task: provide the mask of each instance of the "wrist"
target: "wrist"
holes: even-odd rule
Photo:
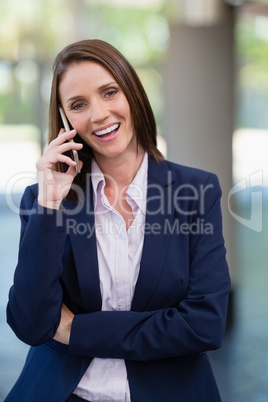
[[[51,201],[45,200],[40,197],[38,197],[37,201],[39,205],[46,208],[51,209],[59,210],[62,200],[55,201]]]

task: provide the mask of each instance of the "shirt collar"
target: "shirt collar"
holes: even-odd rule
[[[139,169],[131,184],[130,185],[127,190],[127,195],[133,200],[144,215],[145,215],[146,211],[147,188],[147,183],[148,161],[148,154],[146,153],[145,152],[143,160]]]
[[[136,175],[127,190],[127,196],[130,197],[130,201],[134,201],[143,214],[145,215],[146,211],[147,185],[148,159],[148,154],[145,152],[143,160],[139,169]],[[91,177],[93,189],[94,201],[95,206],[98,198],[98,197],[103,195],[104,191],[105,182],[105,178],[96,161],[92,158],[91,171]]]
[[[98,197],[103,195],[104,191],[105,182],[105,178],[97,163],[94,158],[93,160],[92,158],[91,169],[91,178],[93,190],[93,194],[94,206],[96,208],[97,201]]]

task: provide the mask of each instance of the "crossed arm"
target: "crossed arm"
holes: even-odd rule
[[[224,252],[220,235],[216,243],[209,244],[211,254],[208,260],[205,244],[201,243],[199,253],[194,253],[191,263],[191,272],[187,294],[177,307],[166,307],[159,310],[138,312],[134,311],[99,311],[74,315],[63,303],[63,290],[59,279],[62,273],[62,256],[66,239],[65,228],[56,226],[53,215],[34,215],[33,199],[28,190],[22,205],[27,209],[33,208],[33,213],[22,217],[22,228],[19,264],[16,270],[13,287],[10,292],[10,299],[8,307],[8,321],[19,338],[32,345],[38,345],[53,338],[58,341],[69,346],[70,351],[75,354],[97,357],[114,357],[135,360],[149,360],[199,352],[219,347],[224,330],[228,293],[230,284],[227,267],[224,261]],[[208,242],[204,237],[200,242]],[[213,214],[218,214],[214,208]]]

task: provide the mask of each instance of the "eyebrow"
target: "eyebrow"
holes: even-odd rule
[[[102,85],[97,89],[100,91],[101,91],[106,88],[110,86],[115,84],[117,85],[119,84],[115,81],[113,81]],[[81,98],[81,95],[76,95],[72,97],[71,97],[66,100],[66,103]]]

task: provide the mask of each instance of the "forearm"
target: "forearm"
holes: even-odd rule
[[[207,296],[201,301],[185,301],[182,309],[170,308],[154,311],[143,312],[125,311],[99,312],[75,316],[72,325],[69,349],[73,354],[105,358],[118,358],[132,360],[150,360],[173,357],[197,353],[218,348],[220,346],[225,326],[226,309],[229,290],[228,286],[218,296],[218,302],[215,304],[215,295]]]

